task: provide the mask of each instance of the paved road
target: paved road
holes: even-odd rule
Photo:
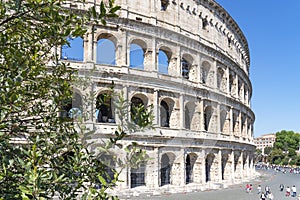
[[[245,185],[235,185],[230,187],[226,189],[207,191],[190,193],[167,194],[160,196],[148,196],[141,195],[138,197],[133,197],[129,199],[136,200],[258,200],[260,199],[256,189],[259,184],[262,186],[263,192],[266,185],[270,186],[272,192],[274,196],[274,200],[297,200],[297,197],[285,197],[285,192],[280,192],[279,187],[280,183],[285,184],[283,185],[292,187],[294,185],[296,186],[299,196],[300,192],[300,174],[289,174],[291,173],[284,174],[281,172],[276,172],[272,170],[266,171],[259,171],[262,175],[257,179],[252,181],[251,184],[253,184],[253,193],[245,193]]]

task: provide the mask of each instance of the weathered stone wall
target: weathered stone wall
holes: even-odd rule
[[[137,142],[139,146],[147,151],[147,155],[151,158],[141,170],[127,168],[119,176],[124,181],[117,184],[116,189],[128,189],[143,185],[149,189],[158,190],[170,186],[209,188],[216,184],[229,184],[244,180],[252,177],[254,173],[253,163],[255,147],[253,143],[253,125],[255,117],[250,105],[252,90],[249,74],[250,61],[247,42],[243,34],[235,22],[222,7],[212,0],[154,0],[116,0],[117,4],[121,5],[120,17],[108,21],[107,26],[100,25],[91,27],[84,40],[84,57],[82,62],[66,60],[73,67],[77,68],[82,75],[90,73],[91,81],[91,91],[79,91],[83,93],[95,92],[96,96],[107,92],[108,88],[113,80],[116,92],[124,92],[124,98],[130,102],[134,99],[142,102],[146,106],[153,105],[154,111],[154,123],[157,129],[141,133],[133,133],[120,142],[121,148],[125,148],[133,141]],[[98,122],[95,114],[91,114],[88,123],[96,131],[91,141],[98,142],[110,136],[117,127],[119,118],[112,103],[109,109],[111,113],[109,121]],[[115,56],[111,58],[113,64],[101,63],[98,58],[99,54],[110,49],[101,49],[100,40],[113,43]],[[143,59],[141,66],[132,66],[133,61],[137,56],[133,52],[132,45],[136,45],[142,52],[139,59]],[[91,113],[98,112],[95,101],[87,110]],[[163,65],[160,61],[161,52],[165,53],[167,64]],[[86,1],[86,8],[95,3],[98,5],[100,1]],[[161,66],[165,67],[165,71],[161,71]]]

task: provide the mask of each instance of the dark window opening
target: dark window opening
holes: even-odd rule
[[[144,103],[141,99],[137,97],[133,97],[131,100],[131,119],[134,123],[138,124],[139,122],[139,115],[141,115],[141,113],[145,111],[145,107]]]
[[[160,112],[161,119],[161,127],[169,127],[170,115],[169,108],[168,104],[164,101],[162,101],[161,104],[161,111],[160,109],[161,113]]]
[[[208,21],[206,16],[203,20],[202,18],[202,29],[205,29],[206,30],[208,25]]]
[[[82,99],[80,95],[76,93],[74,93],[72,98],[70,98],[64,101],[61,106],[61,110],[59,114],[60,117],[62,118],[77,119],[81,117],[82,117]]]
[[[105,123],[108,122],[113,123],[114,121],[112,114],[111,102],[111,98],[109,94],[101,94],[97,97],[96,104],[96,108],[98,113],[97,114],[97,122],[101,122]]]
[[[131,188],[132,188],[145,185],[145,173],[146,163],[144,162],[137,168],[131,168],[131,175],[130,173],[131,179]]]
[[[161,0],[161,9],[162,11],[166,11],[167,8],[169,4],[169,0]]]
[[[182,70],[182,74],[183,78],[189,79],[189,73],[190,67],[190,63],[186,62],[188,61],[184,59],[183,58],[181,62]]]
[[[161,177],[161,186],[165,185],[170,184],[171,172],[171,167],[172,167],[170,163],[170,159],[169,159],[168,155],[164,154],[161,159],[161,171],[160,169],[161,175],[160,173]]]

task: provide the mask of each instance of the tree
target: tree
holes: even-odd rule
[[[265,147],[264,150],[264,154],[269,155],[270,155],[272,151],[272,147]]]
[[[121,8],[114,5],[114,0],[109,0],[107,4],[101,2],[99,11],[94,6],[86,11],[70,9],[66,1],[62,0],[46,0],[16,1],[8,0],[0,2],[0,103],[0,199],[50,199],[56,196],[62,199],[77,199],[80,192],[83,199],[108,199],[108,194],[104,191],[118,181],[116,171],[112,181],[106,181],[105,165],[95,156],[90,153],[81,139],[86,136],[84,131],[80,137],[78,127],[74,121],[68,117],[57,114],[65,112],[69,101],[72,97],[72,86],[76,77],[76,71],[65,64],[60,62],[57,53],[52,50],[67,44],[67,37],[82,37],[86,32],[86,24],[93,24],[104,23],[107,18],[116,16],[115,12]],[[126,135],[124,126],[120,126],[107,147],[111,146]],[[141,123],[145,127],[149,125],[148,123]],[[96,190],[97,184],[101,187]]]

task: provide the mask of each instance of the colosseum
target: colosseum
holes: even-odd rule
[[[108,19],[106,25],[92,25],[84,38],[76,38],[70,40],[71,48],[76,48],[75,52],[67,48],[61,48],[61,59],[72,67],[79,69],[79,73],[84,74],[89,70],[91,82],[90,90],[77,89],[75,98],[81,99],[84,93],[94,92],[97,98],[89,108],[93,112],[85,123],[95,131],[92,138],[97,142],[112,135],[118,124],[118,116],[112,98],[104,99],[105,94],[109,92],[108,88],[114,83],[114,89],[118,92],[123,92],[125,99],[135,105],[153,106],[154,120],[155,129],[136,133],[131,133],[122,140],[117,148],[124,148],[136,141],[139,147],[146,150],[149,160],[136,169],[128,167],[121,172],[120,177],[121,181],[116,186],[117,191],[131,191],[137,188],[142,188],[146,190],[159,191],[164,190],[187,191],[208,189],[242,182],[255,176],[254,161],[255,146],[253,140],[253,125],[255,117],[250,104],[252,92],[252,86],[249,77],[250,58],[247,40],[238,25],[225,9],[214,0],[115,0],[116,4],[121,6],[118,18]],[[101,4],[99,0],[86,0],[85,7],[96,4]],[[107,103],[99,106],[101,100]],[[74,8],[77,4],[69,4]]]

